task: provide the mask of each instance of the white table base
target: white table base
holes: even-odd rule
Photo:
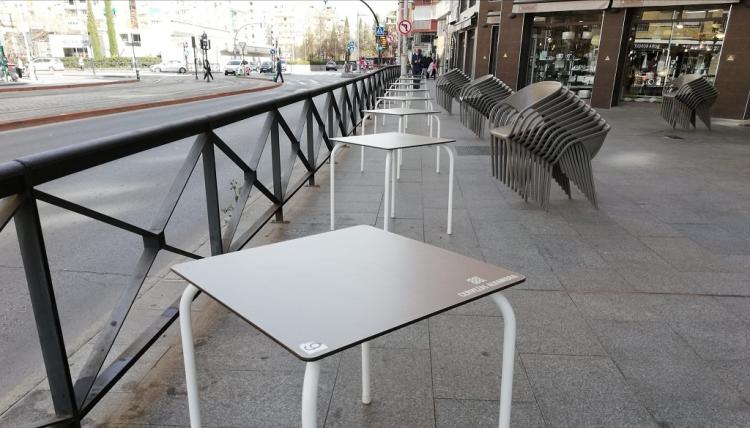
[[[500,310],[504,323],[499,415],[498,428],[510,428],[513,376],[515,353],[516,323],[514,312],[508,300],[500,293],[493,293],[491,297]],[[192,332],[191,313],[191,305],[199,290],[194,285],[188,285],[182,295],[180,302],[180,326],[184,359],[190,421],[191,428],[200,428],[201,424],[197,378],[195,362],[194,339]],[[306,363],[303,385],[302,398],[301,424],[302,428],[315,428],[317,424],[317,400],[320,372],[320,361]],[[370,388],[370,366],[369,343],[365,341],[362,345],[362,403],[367,404],[371,403]]]

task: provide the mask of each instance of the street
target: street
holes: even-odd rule
[[[98,322],[112,309],[122,288],[127,282],[142,248],[141,238],[89,219],[40,202],[40,213],[61,320],[69,354],[91,338],[101,326]],[[177,142],[57,180],[39,187],[44,191],[142,227],[148,227],[192,143],[191,139]],[[0,161],[4,162],[26,155],[160,124],[177,118],[196,117],[212,112],[340,81],[338,72],[286,76],[286,85],[276,89],[247,94],[21,129],[0,133]],[[44,372],[14,227],[12,221],[0,234],[0,286],[5,304],[0,308],[0,392],[0,413],[43,378]],[[167,241],[174,246],[188,250],[194,250],[207,234],[202,174],[199,162],[166,231]],[[215,131],[218,135],[240,154],[247,154],[256,141],[255,133],[265,120],[262,115]],[[234,183],[242,181],[242,173],[221,154],[217,152],[218,180],[221,207],[229,207],[234,197]],[[270,170],[267,160],[271,152],[266,149],[257,172],[262,182],[271,188]],[[160,255],[150,273],[151,277],[162,275],[173,259],[171,254]],[[301,104],[280,111],[293,128],[301,108]],[[282,136],[282,160],[289,149],[288,141]],[[233,77],[217,76],[217,83]],[[324,99],[319,96],[315,104],[320,106]]]

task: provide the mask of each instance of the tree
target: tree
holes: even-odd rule
[[[348,17],[346,17],[344,22],[343,31],[343,38],[342,42],[348,46],[348,43],[351,38],[350,26],[349,24]],[[350,59],[350,53],[347,46],[347,49],[345,53],[345,57],[347,61]]]
[[[102,59],[103,55],[96,21],[94,14],[92,5],[91,0],[87,0],[87,29],[89,36],[89,40],[95,59]]]
[[[117,40],[117,36],[114,23],[112,7],[111,0],[106,0],[104,1],[107,31],[109,45],[110,57],[119,57],[119,52]]]
[[[375,42],[374,29],[369,26],[360,19],[358,19],[358,24],[357,28],[360,47],[359,51],[361,56],[369,57],[373,57],[377,56],[376,46]]]

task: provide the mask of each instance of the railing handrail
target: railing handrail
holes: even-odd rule
[[[389,66],[344,81],[286,95],[279,97],[204,115],[178,119],[167,123],[126,132],[23,156],[13,161],[0,163],[0,198],[23,192],[26,185],[35,186],[71,174],[167,144],[178,140],[244,120],[254,116],[285,107],[347,86],[396,66]],[[23,175],[28,181],[24,184]]]

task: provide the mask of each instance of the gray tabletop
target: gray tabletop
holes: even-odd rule
[[[388,100],[399,101],[428,101],[434,99],[430,96],[425,97],[419,98],[421,97],[399,96],[379,96],[378,99]]]
[[[400,116],[416,115],[427,114],[437,114],[441,112],[434,110],[429,110],[409,108],[398,108],[373,109],[363,110],[365,113],[382,114]]]
[[[172,269],[179,275],[214,298],[302,360],[314,361],[433,315],[525,281],[523,276],[498,267],[369,226],[357,226],[176,265]]]
[[[455,139],[443,138],[438,138],[421,135],[393,132],[371,134],[343,137],[330,137],[331,141],[386,150],[391,150],[416,147],[450,143],[456,141]]]

